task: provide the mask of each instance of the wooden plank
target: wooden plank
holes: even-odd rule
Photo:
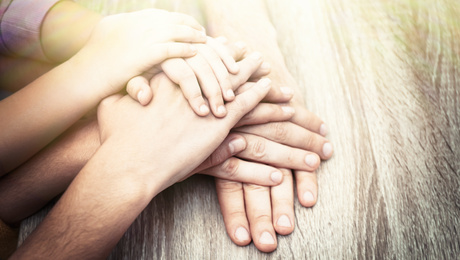
[[[308,108],[323,118],[328,124],[335,153],[332,159],[322,164],[319,170],[319,202],[313,209],[305,209],[296,202],[296,228],[292,235],[278,237],[278,249],[270,254],[261,253],[252,244],[246,247],[235,246],[226,235],[212,179],[208,177],[198,176],[174,186],[157,196],[131,227],[111,254],[110,259],[253,259],[280,258],[287,259],[324,258],[328,259],[351,258],[406,258],[455,259],[460,255],[460,47],[460,7],[457,0],[428,1],[396,0],[289,0],[285,1],[267,0],[270,14],[279,36],[279,42],[290,70],[303,89]],[[78,1],[96,10],[112,13],[154,6],[158,1],[119,1],[111,0],[89,1]],[[192,1],[173,1],[168,5],[159,5],[177,10],[187,10],[199,16],[199,9],[190,6]],[[43,216],[42,213],[25,221],[21,228],[21,240],[30,233]]]

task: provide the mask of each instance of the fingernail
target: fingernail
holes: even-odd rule
[[[235,96],[234,92],[230,89],[228,90],[227,90],[226,94],[228,98],[234,98]]]
[[[235,154],[240,152],[244,150],[246,146],[246,145],[245,141],[240,138],[238,138],[233,140],[229,143],[229,147],[231,154]]]
[[[262,87],[266,88],[264,87],[269,87],[271,82],[272,81],[268,78],[264,78],[260,80],[259,79],[259,83]]]
[[[276,183],[277,183],[281,182],[282,178],[282,173],[278,171],[274,171],[276,172],[271,173],[271,180]]]
[[[195,46],[190,44],[189,47],[190,45],[190,49],[192,52],[196,52],[197,50]]]
[[[262,57],[260,52],[256,52],[252,53],[249,57],[252,59],[256,60],[260,60]]]
[[[246,44],[245,42],[239,41],[235,43],[235,46],[239,48],[240,49],[245,49],[247,45]]]
[[[331,156],[332,154],[333,149],[331,144],[328,142],[324,144],[323,147],[323,155],[327,157]]]
[[[208,106],[207,106],[203,104],[203,105],[200,106],[200,112],[204,114],[208,114],[209,113],[209,109]]]
[[[262,63],[260,68],[264,70],[267,70],[271,68],[271,67],[270,63],[266,62],[264,62]]]
[[[310,154],[306,156],[305,159],[306,164],[310,166],[311,167],[316,167],[317,163],[318,163],[318,159],[317,156],[313,155],[314,154]]]
[[[283,94],[286,95],[291,95],[293,94],[293,90],[289,87],[281,87],[280,89]]]
[[[289,114],[293,114],[295,113],[295,109],[293,107],[287,106],[282,106],[282,109],[285,113]]]
[[[274,244],[275,242],[272,236],[269,232],[265,231],[265,233],[264,231],[259,239],[259,243],[262,244]]]
[[[328,133],[328,129],[326,125],[324,124],[323,123],[320,127],[320,133],[322,136],[326,136]]]
[[[138,92],[137,96],[138,102],[139,100],[140,104],[143,97],[143,91],[142,90]]]
[[[226,112],[226,110],[224,106],[219,106],[217,110],[217,112],[221,115],[225,114]]]
[[[305,202],[314,202],[315,200],[313,193],[309,191],[308,191],[304,193],[303,198]]]
[[[237,240],[242,241],[246,241],[250,239],[248,231],[244,228],[242,227],[238,227],[235,232],[235,236]]]
[[[277,222],[277,225],[283,227],[290,227],[292,226],[290,221],[288,217],[289,216],[283,215],[281,216],[280,216]]]

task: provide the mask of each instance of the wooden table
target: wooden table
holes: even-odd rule
[[[268,0],[267,4],[290,70],[304,91],[307,107],[325,120],[330,128],[329,138],[334,145],[335,153],[332,159],[323,163],[318,171],[320,188],[318,205],[311,209],[302,208],[296,201],[296,229],[290,236],[278,236],[278,249],[270,254],[261,253],[252,244],[243,248],[234,245],[226,234],[218,203],[212,178],[199,176],[173,186],[156,197],[134,223],[110,255],[112,259],[261,259],[269,258],[284,259],[320,258],[325,259],[376,258],[405,259],[458,259],[460,252],[460,5],[458,0]],[[96,10],[108,13],[151,7],[156,1],[92,1],[78,1]],[[21,241],[25,238],[43,218],[45,210],[23,222],[21,229]],[[169,6],[177,6],[177,0]]]

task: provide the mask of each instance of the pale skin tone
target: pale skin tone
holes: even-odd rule
[[[201,26],[192,18],[188,16],[153,10],[147,10],[135,13],[119,15],[105,18],[98,23],[85,46],[74,56],[69,60],[65,62],[0,102],[0,118],[2,122],[8,122],[7,127],[2,127],[0,134],[3,138],[0,148],[0,176],[8,172],[28,159],[99,103],[101,99],[121,90],[123,85],[132,77],[141,73],[168,58],[175,57],[189,57],[196,54],[196,50],[192,49],[189,42],[205,42],[206,38],[201,30]],[[119,55],[120,49],[124,49],[125,55],[116,63],[112,62],[113,57]],[[147,26],[136,26],[141,20]],[[151,32],[156,32],[155,36]],[[144,36],[149,33],[149,37]],[[107,46],[107,42],[112,43]]]
[[[7,223],[14,224],[35,212],[57,195],[65,190],[77,173],[85,164],[100,145],[98,127],[95,118],[91,117],[81,120],[70,129],[42,151],[12,172],[0,180],[0,218]],[[242,118],[238,124],[248,125],[261,123],[269,121],[282,121],[287,120],[293,116],[293,112],[285,109],[287,107],[274,104],[259,104],[252,112]],[[266,167],[255,174],[227,174],[223,171],[205,172],[206,168],[196,169],[212,175],[228,179],[264,185],[277,185],[280,181],[273,181],[269,175],[276,170],[272,167]],[[222,145],[210,157],[208,168],[220,163],[236,153],[246,148],[246,141],[241,135],[231,134]],[[261,65],[259,60],[247,58],[237,63],[242,68],[239,73],[230,77],[231,85],[241,85],[252,75],[257,72],[257,68]],[[262,115],[258,116],[260,107],[265,107],[264,112],[269,108],[272,112],[269,119]],[[236,140],[239,150],[230,152],[229,143]]]
[[[276,244],[265,245],[258,242],[263,232],[268,231],[272,237],[276,238],[274,230],[281,234],[287,234],[293,231],[293,212],[292,207],[293,196],[289,195],[282,199],[280,194],[293,194],[292,183],[292,176],[288,170],[282,170],[284,175],[283,184],[279,186],[278,193],[275,188],[271,190],[273,209],[270,204],[270,190],[235,182],[217,181],[221,205],[225,221],[230,238],[239,245],[245,245],[251,241],[250,235],[240,241],[236,236],[236,230],[241,227],[250,231],[256,246],[262,251],[270,251],[276,249]],[[281,128],[286,135],[303,136],[307,143],[298,148],[310,151],[317,151],[321,158],[326,159],[331,156],[322,154],[322,148],[327,140],[314,133],[321,132],[322,121],[304,109],[296,97],[296,112],[291,124],[285,123],[274,125],[264,125],[265,133],[263,138],[249,131],[263,131],[260,129],[247,127],[239,130],[246,133],[251,142],[259,144],[268,142],[270,139],[276,141],[277,135],[272,133],[280,133]],[[262,51],[265,60],[271,61],[272,69],[275,73],[271,73],[270,78],[274,80],[275,87],[270,92],[266,99],[276,102],[285,102],[291,98],[292,94],[285,94],[280,91],[280,86],[296,86],[284,65],[275,40],[269,41],[264,40],[265,45],[257,45],[257,35],[246,33],[240,29],[244,24],[237,24],[233,18],[232,23],[233,29],[227,28],[224,21],[219,29],[207,30],[216,35],[226,35],[231,41],[243,39],[247,42],[248,49]],[[216,167],[211,171],[216,175],[227,173],[232,169],[238,169],[230,174],[237,175],[262,166],[253,164],[244,164],[238,159],[234,158]],[[306,201],[299,198],[304,207],[313,205],[317,197],[316,176],[312,174],[296,174],[298,191],[311,191],[314,195],[314,201]],[[266,154],[273,154],[268,158],[255,158],[260,156],[260,150],[253,148],[261,145],[249,145],[245,155],[241,153],[240,157],[261,161],[276,158],[279,154],[279,150],[272,146],[265,145]],[[284,112],[278,108],[269,108],[260,106],[254,118],[259,121],[253,124],[269,122],[268,115],[274,114],[268,111]],[[248,13],[240,11],[233,17],[241,16],[241,22],[251,13],[260,14],[263,10],[256,6],[244,6],[241,10],[247,9]],[[260,210],[256,209],[244,208],[243,199],[247,199],[247,205],[253,205],[252,201],[261,197],[266,197],[265,203]],[[273,29],[266,16],[262,15],[253,26],[263,32],[265,28]],[[277,216],[288,215],[292,227],[282,227],[276,224]],[[285,147],[294,148],[299,144],[298,140],[286,140],[278,142],[286,144]],[[212,9],[219,10],[221,7],[210,4],[208,14],[212,16]],[[253,196],[253,190],[265,190],[262,195]],[[233,214],[237,209],[248,214],[237,215]],[[270,216],[270,221],[257,217],[261,215]],[[292,169],[292,165],[277,165],[273,162],[276,166]],[[220,21],[213,21],[214,26],[218,26]],[[249,230],[248,225],[248,218],[250,223],[254,223]],[[58,59],[65,55],[57,53]],[[231,201],[227,198],[241,198]],[[244,186],[246,195],[241,192]],[[302,129],[293,126],[300,125]],[[236,164],[240,167],[230,167]],[[308,167],[305,171],[314,169]],[[274,217],[272,222],[271,217],[272,212]],[[276,203],[283,201],[287,203]],[[251,215],[251,211],[256,213]],[[258,30],[254,29],[252,33]]]
[[[269,62],[272,67],[271,72],[268,76],[272,79],[275,91],[281,87],[288,87],[295,93],[291,104],[295,109],[296,113],[290,122],[262,125],[251,127],[245,127],[239,130],[246,133],[259,140],[259,145],[252,146],[258,156],[251,158],[257,161],[266,154],[282,157],[282,150],[275,150],[272,145],[268,145],[270,140],[290,146],[315,152],[324,160],[329,159],[333,152],[331,144],[323,137],[328,133],[323,121],[306,109],[301,96],[299,88],[284,63],[283,57],[279,49],[274,29],[268,17],[263,1],[225,0],[202,0],[208,23],[207,33],[214,36],[224,35],[231,41],[244,39],[249,50],[256,50],[262,53],[265,60]],[[286,235],[294,231],[293,188],[293,179],[295,178],[298,198],[299,202],[306,207],[314,206],[318,197],[317,177],[313,170],[296,169],[289,165],[278,165],[291,170],[282,170],[284,175],[283,184],[272,188],[250,185],[224,180],[216,179],[217,191],[228,235],[237,245],[246,245],[252,240],[258,249],[265,252],[273,251],[277,248],[276,233]],[[247,26],[247,21],[251,21],[251,27]],[[272,96],[281,96],[279,92]]]
[[[230,130],[240,119],[260,102],[270,89],[270,81],[262,80],[243,93],[236,96],[235,100],[227,105],[229,113],[224,119],[218,119],[213,116],[200,117],[191,110],[185,98],[166,76],[160,74],[152,79],[152,84],[156,98],[148,105],[143,107],[128,96],[115,95],[104,100],[98,110],[98,116],[102,145],[78,175],[46,218],[10,259],[43,258],[105,258],[132,222],[156,194],[178,181],[186,177],[222,143]],[[208,131],[214,129],[219,131]]]
[[[224,117],[227,112],[223,102],[233,101],[234,94],[229,75],[238,73],[239,68],[229,51],[221,42],[208,36],[206,44],[196,44],[192,45],[197,49],[197,54],[191,57],[182,59],[178,58],[169,59],[145,73],[130,80],[127,85],[127,91],[129,95],[143,105],[147,105],[152,98],[152,94],[148,84],[149,79],[155,74],[162,71],[174,82],[179,85],[192,108],[198,115],[205,116],[211,112],[218,117]]]

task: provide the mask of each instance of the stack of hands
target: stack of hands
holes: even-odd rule
[[[165,166],[177,168],[171,176],[160,176],[164,181],[162,189],[195,173],[202,173],[216,177],[217,192],[228,234],[237,245],[246,245],[253,240],[256,247],[265,252],[273,251],[277,246],[276,233],[286,235],[294,231],[294,178],[296,179],[298,199],[303,206],[312,207],[317,201],[316,171],[321,161],[332,157],[332,146],[325,137],[327,130],[322,120],[301,106],[291,102],[294,92],[291,88],[272,85],[269,79],[270,65],[264,62],[260,53],[247,53],[242,41],[231,45],[223,37],[214,39],[206,36],[203,28],[190,17],[181,14],[150,10],[132,14],[126,14],[105,18],[95,30],[94,35],[85,48],[91,49],[103,41],[97,37],[103,36],[106,40],[112,36],[128,39],[139,44],[136,52],[123,55],[126,60],[119,63],[134,70],[128,74],[125,69],[114,75],[142,75],[130,79],[127,85],[127,93],[146,108],[141,108],[126,97],[109,97],[99,107],[99,121],[103,141],[114,136],[142,137],[138,145],[150,150],[153,146],[156,153],[136,151],[147,159],[160,157]],[[164,30],[149,34],[150,26],[164,22],[168,26],[153,26]],[[117,86],[129,79],[125,76],[110,85]],[[151,133],[159,138],[149,144],[147,136]],[[109,58],[121,54],[111,53],[104,47]],[[132,24],[149,24],[146,28],[128,25]],[[152,111],[152,115],[141,116],[144,110]],[[149,23],[143,19],[158,18]],[[137,110],[128,112],[128,105]],[[111,73],[117,69],[108,68]],[[183,92],[178,91],[177,84]]]
[[[247,245],[252,241],[259,250],[266,252],[274,251],[277,246],[276,234],[287,235],[294,231],[294,178],[299,203],[308,208],[316,203],[318,194],[315,170],[319,167],[321,160],[328,160],[334,151],[326,137],[327,129],[322,120],[305,108],[301,98],[296,96],[293,86],[281,86],[270,80],[270,66],[258,52],[249,53],[243,42],[230,43],[224,37],[216,38],[208,37],[203,27],[191,16],[152,9],[130,13],[113,15],[101,19],[95,26],[87,42],[74,56],[34,82],[21,94],[27,96],[28,91],[41,89],[51,99],[60,99],[53,108],[48,101],[42,107],[51,106],[50,110],[57,111],[53,117],[62,119],[53,128],[61,132],[98,104],[97,118],[99,127],[101,146],[77,175],[46,219],[17,252],[17,256],[27,256],[26,252],[34,252],[34,256],[55,254],[61,256],[103,256],[107,254],[129,226],[155,195],[171,185],[197,173],[215,176],[217,193],[228,235],[236,245]],[[62,88],[46,89],[46,82],[57,84],[62,81]],[[40,241],[55,241],[50,252]],[[22,97],[19,93],[12,96],[9,102]],[[93,241],[105,241],[96,248]]]

